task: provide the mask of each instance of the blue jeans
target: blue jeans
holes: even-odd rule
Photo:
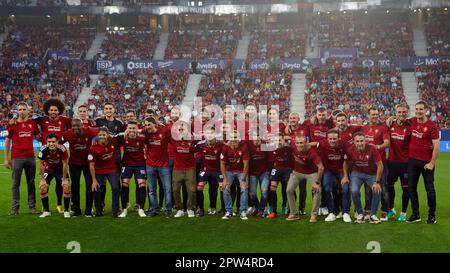
[[[337,208],[335,208],[334,200],[332,194],[334,186],[340,187],[340,182],[343,177],[343,173],[333,173],[329,171],[325,171],[323,177],[323,190],[325,194],[327,202],[327,206],[330,213],[338,214]],[[350,189],[349,183],[347,183],[341,188],[342,198],[342,207],[343,213],[349,213],[350,209],[350,192],[349,187]]]
[[[159,213],[160,209],[158,203],[158,198],[156,192],[157,179],[158,175],[162,183],[164,189],[165,207],[165,212],[172,212],[173,203],[172,199],[171,176],[171,172],[169,167],[154,167],[146,166],[147,177],[148,183],[149,196],[150,206],[150,211],[155,213]]]
[[[112,192],[112,212],[113,214],[117,214],[119,210],[119,194],[120,196],[119,180],[116,172],[112,172],[114,173],[104,174],[97,174],[95,175],[100,187],[97,191],[94,192],[94,195],[96,210],[97,213],[101,213],[102,209],[101,207],[102,201],[102,196],[103,190],[102,186],[106,187],[106,179],[108,180],[111,186]]]
[[[252,199],[253,207],[255,208],[260,212],[264,212],[264,210],[267,204],[268,198],[269,176],[269,172],[265,172],[258,176],[250,176],[249,194],[251,201]],[[258,180],[259,182],[261,194],[261,202],[258,201],[257,192]]]
[[[243,175],[242,173],[228,172],[226,174],[228,183],[223,192],[225,206],[225,210],[229,213],[231,214],[233,211],[233,206],[231,194],[231,187],[233,184],[236,177],[237,180],[239,184],[242,181]],[[245,212],[246,212],[248,204],[248,194],[247,189],[240,187],[240,213]]]
[[[383,212],[387,212],[392,208],[389,208],[389,200],[388,185],[387,181],[388,175],[388,166],[384,162],[383,166],[383,170],[381,179],[380,184],[382,190],[381,197],[380,202],[381,200],[381,211]],[[365,195],[366,203],[365,210],[369,210],[371,207],[371,189],[367,188],[367,186],[365,186]]]
[[[381,195],[382,194],[373,192],[372,187],[376,179],[376,175],[371,175],[363,173],[357,172],[353,172],[350,174],[351,186],[351,192],[354,205],[356,210],[358,214],[363,214],[363,210],[361,202],[360,193],[360,189],[363,184],[367,185],[368,188],[370,188],[372,197],[371,200],[371,215],[376,215],[380,201]]]

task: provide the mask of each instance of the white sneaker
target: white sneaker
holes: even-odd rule
[[[231,219],[232,215],[231,213],[227,212],[226,213],[222,218],[222,219],[227,220]]]
[[[252,215],[255,211],[255,208],[253,207],[248,207],[246,214],[248,215]]]
[[[244,212],[241,212],[240,216],[241,220],[248,220],[248,218],[246,212],[242,211]]]
[[[189,218],[191,218],[195,217],[195,214],[193,210],[187,210],[188,219]]]
[[[120,214],[118,217],[121,218],[125,218],[127,215],[127,209],[124,209]]]
[[[338,215],[336,215],[336,219],[340,219],[343,218],[343,213],[341,212],[340,211]]]
[[[232,214],[232,216],[236,216],[237,215],[234,211]]]
[[[179,218],[184,216],[185,214],[183,210],[178,210],[176,214],[175,213],[174,218]]]
[[[212,208],[209,208],[208,211],[208,215],[215,215],[216,213],[216,209]]]
[[[71,218],[71,213],[68,211],[64,211],[64,218]]]
[[[329,213],[327,217],[325,218],[325,222],[331,222],[336,220],[336,215],[335,217],[334,213]]]
[[[365,214],[364,216],[364,220],[370,220],[370,214]]]
[[[328,215],[329,213],[329,212],[327,207],[323,207],[325,208],[322,208],[322,215]]]
[[[51,216],[51,213],[47,211],[45,211],[38,217],[43,218],[45,218]]]
[[[142,209],[138,209],[138,215],[141,217],[147,217],[147,216],[144,210]]]
[[[348,213],[344,213],[343,216],[343,221],[347,223],[350,223],[352,220],[349,214]]]
[[[365,218],[363,214],[359,214],[356,218],[355,222],[359,224],[361,224],[365,223]]]
[[[354,218],[357,218],[358,217],[358,213],[356,211],[354,214]]]

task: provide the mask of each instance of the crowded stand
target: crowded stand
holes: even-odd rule
[[[202,98],[204,105],[215,104],[223,108],[226,105],[247,105],[252,104],[256,106],[265,105],[268,107],[275,105],[279,106],[280,118],[287,118],[290,105],[291,88],[292,80],[292,71],[279,69],[273,70],[245,70],[241,72],[233,72],[229,70],[214,69],[209,73],[204,74],[201,81],[197,96]]]
[[[429,55],[436,56],[450,56],[450,26],[448,23],[450,19],[449,13],[448,13],[434,14],[430,16],[428,22],[426,22],[424,27],[426,36],[427,44],[427,50]]]
[[[251,32],[251,39],[248,52],[248,58],[253,59],[268,59],[266,60],[282,58],[304,58],[307,39],[306,25],[301,25],[303,26],[284,27],[265,29],[257,29]]]
[[[424,66],[417,66],[415,73],[417,80],[419,97],[430,105],[430,119],[440,127],[450,127],[449,121],[450,85],[450,66],[448,62],[440,62],[434,65]]]
[[[185,91],[189,74],[188,71],[162,70],[155,71],[152,70],[140,73],[115,75],[105,75],[101,76],[92,91],[92,95],[88,101],[89,117],[94,118],[99,117],[103,115],[103,103],[112,101],[115,105],[117,116],[121,118],[125,116],[127,110],[135,110],[137,118],[142,118],[145,111],[149,108],[153,109],[163,117],[175,106],[181,104]]]
[[[159,40],[159,32],[154,31],[146,27],[136,26],[138,27],[132,27],[110,28],[107,30],[106,37],[102,44],[98,55],[99,59],[113,60],[128,59],[152,59],[157,44]]]
[[[234,58],[239,40],[241,36],[240,32],[236,29],[224,30],[214,29],[192,30],[194,29],[187,30],[182,29],[178,30],[175,30],[170,34],[168,44],[165,53],[165,59],[189,59],[193,58],[204,59],[230,59]]]
[[[316,106],[320,105],[324,106],[328,109],[339,109],[345,112],[353,123],[361,123],[361,120],[366,119],[367,107],[373,104],[379,109],[381,118],[394,115],[394,106],[405,101],[401,79],[401,73],[396,67],[387,67],[383,68],[374,66],[370,68],[357,65],[350,68],[346,68],[337,60],[329,59],[327,65],[321,68],[315,68],[311,74],[307,74],[307,81],[305,91],[305,100],[306,116],[310,117],[314,111]]]
[[[50,60],[47,64],[40,64],[36,66],[31,65],[20,68],[12,68],[4,66],[0,70],[0,101],[1,107],[0,117],[1,127],[6,127],[8,121],[11,117],[12,111],[16,103],[23,101],[29,104],[32,108],[31,113],[37,116],[42,114],[43,103],[50,98],[57,98],[65,102],[67,110],[71,109],[85,84],[88,76],[86,65],[67,64]]]
[[[314,25],[318,34],[320,48],[358,48],[359,57],[380,57],[389,58],[403,56],[415,56],[413,45],[413,33],[411,25],[408,20],[401,17],[393,19],[391,18],[372,20],[369,16],[365,19],[356,19],[349,15],[342,14],[340,15],[333,14],[332,16],[323,15]]]

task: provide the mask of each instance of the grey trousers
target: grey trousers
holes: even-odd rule
[[[28,208],[35,208],[36,204],[35,191],[36,191],[35,184],[36,164],[35,157],[30,158],[25,158],[13,159],[11,163],[12,169],[12,208],[17,210],[20,206],[20,184],[23,170],[25,170],[25,174],[27,183],[28,195]]]
[[[295,197],[295,191],[298,186],[302,183],[304,183],[308,180],[312,185],[317,179],[317,173],[309,174],[308,175],[299,173],[295,171],[293,171],[290,176],[287,187],[287,197],[289,204],[289,209],[291,214],[297,214],[297,209]],[[320,206],[321,192],[313,193],[312,212],[311,214],[318,215],[318,211]]]

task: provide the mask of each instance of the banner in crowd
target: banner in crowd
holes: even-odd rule
[[[35,66],[35,67],[39,65],[40,61],[39,59],[28,59],[26,60],[12,60],[11,65],[12,68],[15,69],[19,69],[23,68],[27,66]]]
[[[319,51],[319,56],[322,58],[357,58],[358,56],[358,49],[356,48],[320,48]]]

